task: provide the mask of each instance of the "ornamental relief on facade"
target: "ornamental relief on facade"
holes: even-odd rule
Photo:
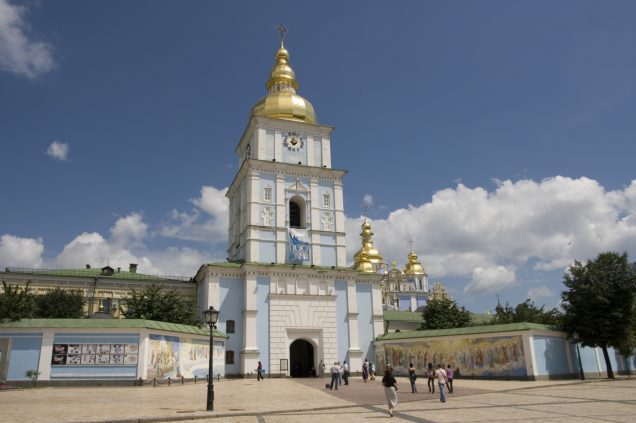
[[[333,295],[333,287],[327,281],[301,278],[295,279],[281,278],[279,279],[273,279],[270,286],[270,291],[272,294],[285,295]]]

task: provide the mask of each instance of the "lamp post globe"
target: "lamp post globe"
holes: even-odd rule
[[[216,324],[218,320],[219,312],[217,309],[216,311],[212,305],[206,310],[204,312],[205,320],[208,325],[210,329],[209,358],[208,380],[207,403],[206,411],[213,411],[214,407],[213,363],[213,339],[214,331],[216,328]]]

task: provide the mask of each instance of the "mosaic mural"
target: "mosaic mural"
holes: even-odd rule
[[[147,378],[165,379],[169,378],[195,378],[193,377],[203,378],[207,376],[209,363],[209,342],[189,339],[181,339],[175,336],[155,335],[151,334],[149,341],[149,355],[147,373]],[[213,355],[214,367],[214,374],[224,374],[224,345],[222,341],[214,341]]]
[[[376,345],[376,360],[381,370],[389,363],[398,374],[406,374],[409,363],[413,363],[420,375],[430,362],[435,366],[439,364],[445,365],[450,364],[453,369],[459,369],[461,375],[468,376],[473,375],[483,377],[493,376],[498,377],[508,376],[513,377],[526,377],[527,373],[521,335],[464,339],[423,341],[396,343],[387,343],[380,345]]]

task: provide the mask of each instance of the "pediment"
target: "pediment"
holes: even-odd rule
[[[285,188],[289,191],[304,192],[308,192],[310,191],[309,187],[308,187],[299,180],[301,179],[296,179],[296,181],[289,185]]]

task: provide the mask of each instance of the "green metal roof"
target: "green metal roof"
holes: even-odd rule
[[[174,332],[178,333],[209,336],[209,330],[196,326],[192,326],[174,323],[156,321],[139,319],[23,319],[18,321],[6,322],[0,323],[0,329],[9,328],[30,328],[81,329],[147,329]],[[229,338],[226,334],[214,329],[214,337]]]
[[[115,268],[113,275],[104,275],[101,268],[79,269],[34,269],[6,267],[5,274],[24,274],[38,276],[76,277],[104,278],[128,280],[155,281],[178,281],[183,282],[192,280],[188,277],[150,275],[139,273],[134,273],[122,270],[118,271]]]
[[[383,315],[383,319],[386,321],[416,322],[423,323],[423,317],[421,312],[403,311],[399,311],[391,310],[389,311],[384,311]]]
[[[355,270],[350,268],[333,266],[335,267],[327,266],[305,265],[299,264],[277,263],[255,262],[233,261],[227,261],[223,262],[217,262],[204,264],[208,266],[213,266],[233,268],[239,268],[245,265],[249,265],[269,267],[275,268],[296,269],[307,269],[326,270],[324,271],[333,270],[344,270],[353,272],[357,270]]]
[[[533,323],[514,323],[510,324],[473,326],[459,328],[432,330],[420,330],[393,332],[382,335],[376,338],[378,340],[391,340],[417,338],[434,337],[463,335],[489,333],[532,330],[545,331],[559,331],[559,328],[552,326]]]

